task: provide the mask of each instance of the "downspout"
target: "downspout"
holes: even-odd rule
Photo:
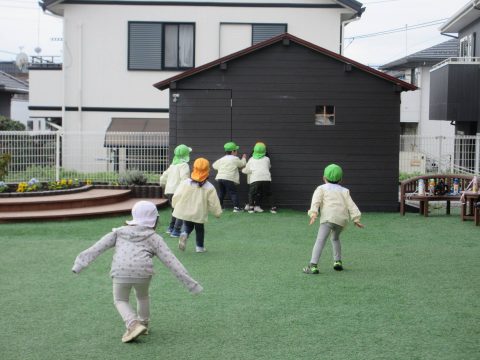
[[[344,55],[345,48],[344,31],[346,25],[352,22],[357,21],[361,18],[358,15],[354,17],[354,18],[342,21],[341,23],[341,27],[340,40],[341,40],[340,45],[340,55]]]

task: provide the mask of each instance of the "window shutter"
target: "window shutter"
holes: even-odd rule
[[[287,28],[286,24],[252,24],[252,46],[258,43],[266,40],[286,32]]]
[[[133,22],[129,24],[129,43],[128,66],[129,69],[146,70],[161,70],[162,54],[162,23],[133,23]]]

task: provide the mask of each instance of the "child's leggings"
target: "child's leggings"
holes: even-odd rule
[[[197,223],[189,221],[184,221],[185,233],[186,231],[189,235],[195,228],[196,236],[196,246],[199,247],[203,248],[204,246],[204,232],[205,234],[204,228],[204,224],[202,223]]]
[[[120,282],[114,278],[113,281],[113,291],[114,303],[126,326],[128,328],[133,321],[137,320],[144,324],[148,324],[150,313],[149,304],[150,306],[149,291],[150,279],[138,279],[143,282],[127,282],[129,283]],[[135,290],[137,305],[137,313],[132,307],[129,302],[129,298],[132,286]]]
[[[332,242],[333,252],[334,261],[341,260],[341,245],[340,241],[339,236],[344,227],[333,223],[326,222],[321,224],[320,225],[316,241],[313,249],[310,263],[314,264],[318,264],[318,262],[326,242],[326,241],[331,232],[332,233],[331,242]]]

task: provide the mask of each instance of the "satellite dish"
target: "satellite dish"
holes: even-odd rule
[[[20,52],[16,57],[15,63],[18,68],[19,68],[21,72],[26,73],[28,69],[29,62],[29,58],[27,54],[23,52]]]

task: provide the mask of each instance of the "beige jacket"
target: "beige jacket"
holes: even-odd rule
[[[256,159],[252,157],[249,159],[246,165],[242,170],[242,173],[247,174],[247,182],[248,184],[259,181],[271,181],[271,176],[270,169],[271,167],[270,160],[266,155],[260,159]]]
[[[170,165],[168,169],[164,171],[160,178],[160,186],[164,189],[163,193],[166,194],[174,194],[174,193],[178,186],[181,182],[189,177],[190,171],[188,163],[183,163],[175,165]]]
[[[243,168],[246,164],[246,159],[240,159],[236,156],[232,155],[226,155],[214,162],[212,168],[218,171],[217,175],[215,179],[218,180],[222,179],[223,180],[228,180],[233,182],[238,185],[240,182],[239,172],[239,168]]]
[[[332,184],[328,183],[317,187],[312,198],[310,209],[307,214],[311,217],[318,214],[320,208],[320,223],[330,222],[339,225],[345,227],[350,219],[356,222],[360,221],[361,213],[356,205],[353,201],[350,195],[349,190],[337,184]]]
[[[195,182],[190,179],[181,182],[172,199],[172,205],[174,209],[172,215],[176,218],[197,223],[204,223],[208,221],[208,213],[211,213],[218,218],[222,212],[221,206],[215,189],[213,185],[207,181],[201,187]]]

